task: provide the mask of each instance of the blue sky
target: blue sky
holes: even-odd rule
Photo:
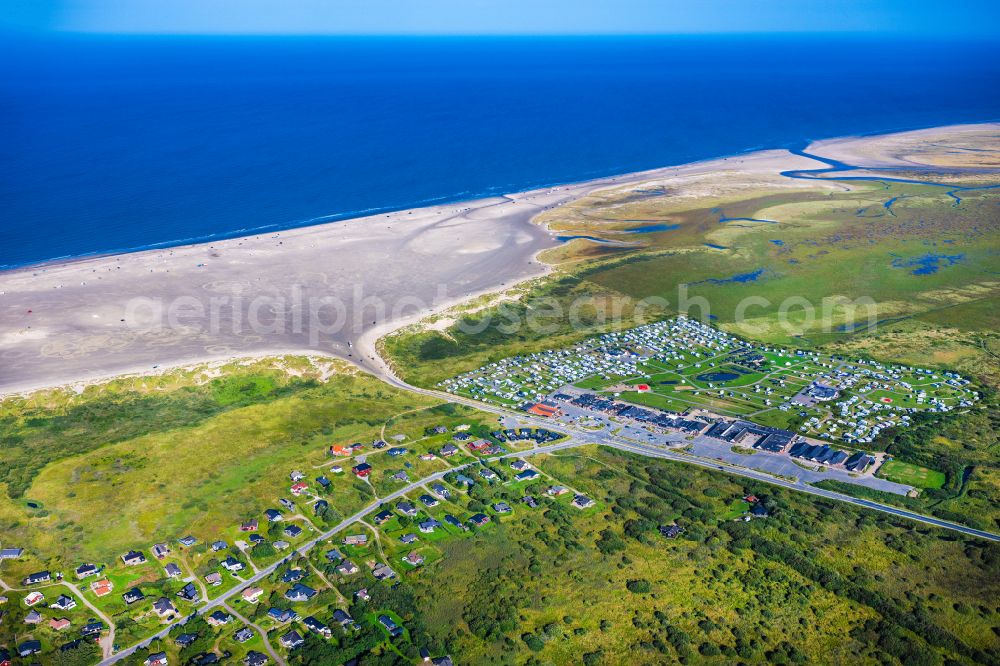
[[[1000,0],[694,0],[0,0],[0,29],[34,33],[187,34],[281,35],[434,34],[477,35],[780,33],[785,32],[872,32],[918,36],[997,37],[1000,23]]]

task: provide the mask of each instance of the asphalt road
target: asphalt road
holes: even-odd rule
[[[606,430],[595,432],[588,431],[563,423],[437,391],[412,386],[395,377],[382,375],[383,380],[399,389],[462,404],[501,416],[512,416],[522,422],[538,427],[567,431],[572,433],[569,439],[559,443],[493,457],[487,460],[496,460],[513,457],[523,457],[591,444],[605,445],[626,452],[710,468],[825,498],[847,503],[971,536],[993,541],[1000,541],[999,535],[887,505],[815,487],[799,481],[790,481],[761,472],[720,461],[707,460],[661,448],[634,443],[616,436]],[[380,506],[399,498],[429,483],[442,479],[447,473],[464,469],[477,463],[469,463],[436,473],[414,482],[372,503],[296,549],[285,558],[261,570],[249,579],[196,609],[198,613],[204,614],[226,604],[228,600],[246,588],[268,577],[280,566],[291,558],[308,552],[316,545],[362,519]],[[164,638],[179,620],[166,626],[155,635],[100,662],[100,666],[108,666],[131,654],[154,638]]]
[[[537,427],[556,428],[573,432],[576,437],[585,438],[591,443],[604,445],[630,452],[714,469],[802,492],[855,505],[961,533],[966,535],[993,541],[1000,541],[1000,535],[928,516],[904,509],[816,487],[799,481],[793,482],[758,471],[720,461],[707,460],[657,447],[644,446],[618,437],[606,431],[590,432],[562,423],[493,405],[489,405],[444,392],[414,387],[395,377],[382,377],[386,381],[398,388],[437,398],[460,403],[502,416],[512,416]]]

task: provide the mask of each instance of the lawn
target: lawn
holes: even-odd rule
[[[895,460],[888,460],[879,469],[878,476],[886,479],[918,488],[929,489],[934,489],[943,487],[946,481],[946,477],[944,473],[916,465]]]

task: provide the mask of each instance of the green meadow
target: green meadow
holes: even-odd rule
[[[699,470],[589,447],[533,459],[547,475],[596,499],[600,506],[583,512],[542,496],[538,510],[517,505],[512,515],[486,529],[433,543],[443,552],[441,559],[404,577],[418,599],[420,627],[455,658],[466,663],[636,664],[681,663],[866,663],[989,660],[996,646],[990,630],[998,621],[996,605],[985,601],[995,594],[997,563],[994,545],[975,544],[887,518]],[[756,493],[772,513],[768,518],[743,522],[746,493]],[[676,521],[686,529],[678,539],[663,538],[656,527]],[[477,495],[506,493],[502,485],[481,490]]]

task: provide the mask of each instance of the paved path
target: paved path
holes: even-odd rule
[[[265,649],[278,666],[287,666],[285,661],[273,648],[270,643],[267,632],[262,629],[259,625],[253,623],[234,609],[229,604],[223,604],[224,609],[246,625],[257,631],[260,636]]]
[[[63,579],[63,584],[73,592],[79,600],[105,622],[109,629],[108,636],[100,642],[104,658],[112,654],[114,644],[116,629],[114,624],[111,619],[86,598],[76,585]]]

